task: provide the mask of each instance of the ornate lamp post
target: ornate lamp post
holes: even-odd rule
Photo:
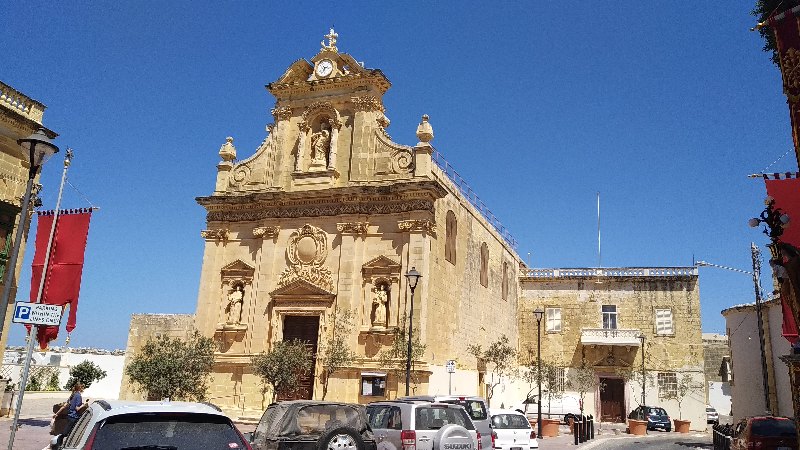
[[[541,350],[541,321],[545,312],[540,307],[538,307],[533,313],[537,323],[537,381],[538,387],[537,410],[537,437],[541,436],[542,430],[542,391],[541,387],[542,383]]]
[[[0,338],[2,338],[11,289],[14,282],[15,270],[27,218],[31,195],[35,178],[43,164],[52,156],[60,150],[54,145],[46,135],[45,129],[41,128],[27,138],[19,139],[17,142],[24,151],[30,165],[25,193],[23,197],[21,209],[13,247],[5,272],[4,285],[0,302]]]
[[[414,292],[418,282],[422,275],[412,267],[405,275],[408,281],[408,285],[411,292],[409,314],[409,322],[408,333],[407,352],[405,390],[405,396],[410,395],[410,379],[412,356],[412,345],[413,323]]]

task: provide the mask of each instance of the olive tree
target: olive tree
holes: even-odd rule
[[[581,415],[583,415],[585,398],[587,393],[595,390],[598,386],[598,379],[593,368],[585,365],[585,364],[578,368],[570,370],[567,379],[567,386],[570,390],[578,392],[580,401],[579,404]],[[603,386],[600,387],[602,391]]]
[[[682,420],[682,410],[681,412],[682,403],[688,395],[695,392],[701,391],[705,388],[701,383],[697,383],[691,375],[685,373],[678,378],[676,388],[665,393],[666,394],[662,397],[667,400],[674,400],[677,402],[679,411],[679,420]]]
[[[547,399],[547,411],[549,414],[550,408],[551,400],[559,398],[563,395],[564,383],[561,368],[555,363],[548,361],[542,361],[541,370],[536,360],[531,360],[527,368],[522,371],[520,377],[529,387],[525,403],[525,413],[527,409],[528,400],[536,389],[537,391],[540,381],[544,393]],[[537,399],[537,403],[542,400]]]
[[[355,315],[352,310],[346,309],[337,312],[334,317],[334,321],[332,329],[330,333],[320,346],[320,361],[322,368],[320,379],[323,389],[322,400],[325,400],[328,390],[328,383],[332,375],[336,372],[353,364],[358,355],[348,346],[348,338],[353,330]]]
[[[93,383],[106,377],[107,373],[96,364],[88,360],[85,360],[80,363],[72,367],[69,372],[70,376],[64,387],[67,390],[72,390],[75,384],[80,381],[86,389]],[[51,385],[53,381],[51,378],[50,383]]]
[[[213,340],[196,331],[185,339],[162,335],[148,341],[132,358],[125,371],[131,381],[137,384],[137,391],[145,392],[148,399],[153,400],[165,398],[197,401],[206,399],[208,387],[208,378],[213,366],[213,358],[215,347]]]
[[[262,352],[251,357],[251,366],[255,374],[262,379],[262,396],[266,394],[268,385],[272,387],[272,401],[276,401],[278,393],[290,393],[298,387],[300,378],[312,368],[313,356],[307,345],[302,341],[297,339],[290,341],[276,341],[269,352]]]
[[[408,343],[407,324],[405,318],[394,331],[391,342],[387,348],[382,350],[378,355],[379,365],[398,380],[405,377],[405,373],[408,356]],[[410,384],[409,388],[414,394],[420,381],[419,376],[415,370],[415,362],[424,356],[427,346],[421,342],[419,330],[414,329],[412,335]]]
[[[503,334],[499,339],[491,344],[484,350],[481,345],[469,345],[468,352],[477,358],[479,362],[492,366],[492,378],[487,393],[487,401],[491,400],[495,389],[501,382],[503,377],[508,377],[513,378],[515,374],[515,370],[517,354],[516,348],[511,345],[509,339]]]

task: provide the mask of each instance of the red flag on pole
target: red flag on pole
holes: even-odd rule
[[[767,194],[775,200],[774,208],[779,209],[790,217],[790,226],[786,227],[778,241],[800,249],[800,179],[794,178],[787,179],[766,179],[766,186]],[[782,280],[781,297],[783,317],[782,335],[793,344],[798,340],[798,329],[796,315],[793,311],[792,303],[796,303],[800,294],[800,285],[797,284],[800,279],[800,257],[791,257],[784,251],[784,261],[778,262],[787,270],[783,277],[776,273]]]
[[[772,16],[767,22],[775,33],[777,49],[782,76],[783,88],[789,108],[793,139],[797,162],[800,166],[800,73],[797,69],[800,69],[800,21],[791,8],[783,13]]]
[[[76,318],[85,250],[91,213],[91,209],[59,211],[49,261],[41,296],[42,303],[64,306],[70,308],[66,328],[69,333],[76,327]],[[35,251],[32,267],[30,301],[35,302],[37,298],[49,237],[54,215],[53,211],[39,212]],[[58,326],[40,326],[37,338],[42,349],[46,348],[49,342],[58,337]]]

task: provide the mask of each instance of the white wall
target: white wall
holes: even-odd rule
[[[726,382],[708,382],[708,389],[709,405],[715,408],[720,415],[729,415],[732,407],[731,388],[730,383]]]
[[[777,304],[769,307],[768,311],[769,325],[769,329],[772,347],[773,365],[774,370],[778,405],[778,411],[774,413],[777,415],[790,417],[794,415],[792,403],[791,389],[788,366],[778,358],[791,353],[791,344],[781,335],[782,331],[783,318],[781,305]]]

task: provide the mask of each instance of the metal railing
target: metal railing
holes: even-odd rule
[[[629,268],[530,268],[522,270],[520,276],[524,277],[541,279],[556,278],[567,278],[571,277],[582,278],[596,277],[615,278],[648,277],[686,277],[699,275],[696,267],[659,267],[637,268],[631,267]]]
[[[434,149],[432,153],[432,158],[435,164],[452,183],[464,198],[468,200],[471,204],[512,248],[516,250],[518,245],[517,241],[510,232],[491,211],[477,195],[465,180],[443,156],[443,155]]]
[[[731,446],[732,439],[733,433],[733,425],[725,425],[715,424],[712,428],[713,437],[712,435],[713,449],[716,450],[730,450]]]

